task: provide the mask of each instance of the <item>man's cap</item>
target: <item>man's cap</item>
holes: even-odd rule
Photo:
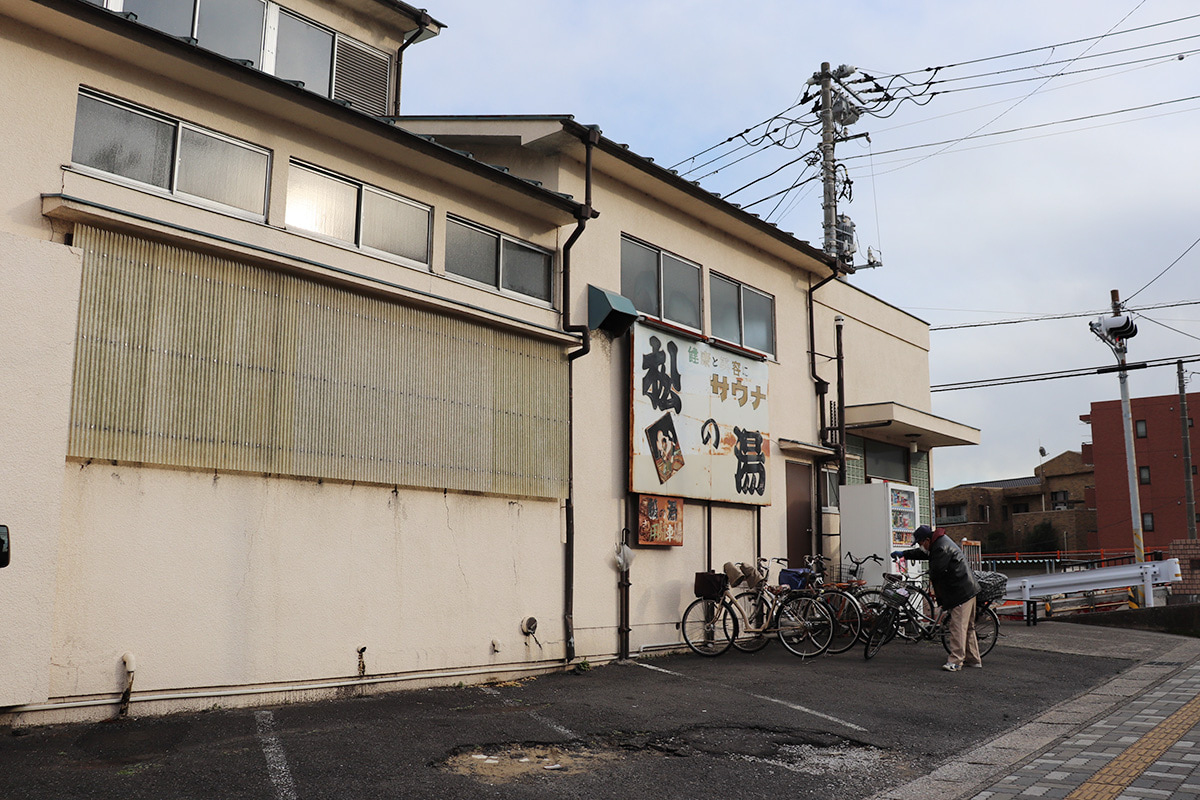
[[[918,544],[928,539],[932,538],[933,532],[929,526],[923,525],[916,529],[913,535],[913,540],[914,544]]]

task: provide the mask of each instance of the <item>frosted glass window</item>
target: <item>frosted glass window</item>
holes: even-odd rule
[[[664,252],[662,260],[663,318],[696,329],[701,328],[700,311],[700,269]]]
[[[179,37],[190,37],[193,31],[194,13],[194,0],[124,0],[123,12],[134,12],[139,23]]]
[[[363,204],[361,242],[362,246],[387,252],[425,264],[428,263],[429,231],[429,209],[412,204],[369,188],[364,188],[362,199]]]
[[[774,332],[774,303],[771,297],[743,286],[742,293],[744,336],[743,344],[747,347],[772,355],[775,351]]]
[[[358,205],[358,186],[293,164],[289,172],[287,199],[286,224],[349,242],[355,242]]]
[[[503,243],[503,288],[511,290],[549,302],[551,298],[551,260],[547,253],[528,247],[517,242],[505,239]]]
[[[498,237],[475,228],[452,220],[447,221],[446,271],[452,273],[494,286],[498,286]]]
[[[773,297],[714,273],[710,275],[710,306],[712,333],[714,337],[768,354],[774,354],[775,345],[774,334],[775,323]]]
[[[230,58],[251,61],[256,67],[261,67],[265,13],[265,3],[260,0],[202,0],[199,11],[196,37],[200,46]]]
[[[280,12],[276,50],[275,76],[284,79],[302,81],[306,89],[325,96],[329,96],[331,79],[334,35],[327,31],[289,14]]]
[[[73,162],[164,189],[170,188],[176,124],[80,94],[78,98],[72,157]]]
[[[628,239],[622,238],[621,243],[621,293],[632,302],[638,311],[647,315],[656,317],[660,316],[658,263],[658,252]]]
[[[265,214],[265,193],[268,171],[268,157],[266,153],[188,128],[183,129],[181,138],[177,185],[177,191],[201,197],[258,214]]]
[[[715,274],[710,274],[710,307],[712,335],[720,339],[737,344],[741,344],[741,333],[739,300],[740,294],[738,285]]]

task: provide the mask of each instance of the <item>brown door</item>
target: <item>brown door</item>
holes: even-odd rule
[[[812,468],[807,463],[786,462],[787,526],[787,552],[786,556],[790,567],[803,567],[804,557],[813,554],[813,513],[812,490]]]

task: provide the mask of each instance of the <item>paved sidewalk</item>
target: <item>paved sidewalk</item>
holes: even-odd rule
[[[1056,800],[1200,800],[1200,663],[1200,639],[1183,639],[1172,649],[1125,672],[1105,684],[1054,707],[1027,724],[957,756],[923,778],[876,794],[871,800],[915,800],[938,796],[950,800],[1015,800],[1019,798],[1052,798]]]

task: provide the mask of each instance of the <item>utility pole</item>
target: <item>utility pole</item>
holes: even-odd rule
[[[1182,435],[1182,447],[1184,467],[1185,487],[1185,508],[1188,539],[1193,540],[1197,539],[1197,532],[1194,487],[1192,472],[1192,459],[1190,441],[1190,430],[1188,417],[1186,385],[1183,361],[1179,360],[1177,365]]]
[[[819,74],[813,77],[818,78],[820,83],[820,116],[822,127],[821,155],[823,187],[823,248],[825,253],[840,260],[838,252],[836,232],[837,199],[836,178],[836,165],[834,157],[834,149],[836,134],[834,121],[831,64],[823,61]]]
[[[1133,426],[1127,377],[1126,358],[1126,340],[1136,334],[1136,327],[1129,316],[1122,311],[1118,290],[1114,289],[1111,293],[1112,310],[1113,314],[1090,324],[1092,331],[1110,347],[1117,359],[1121,398],[1127,473],[1130,499],[1131,521],[1135,559],[1139,564],[1145,561],[1143,532],[1134,444]],[[1135,595],[1140,606],[1145,604],[1142,587],[1135,588]]]

